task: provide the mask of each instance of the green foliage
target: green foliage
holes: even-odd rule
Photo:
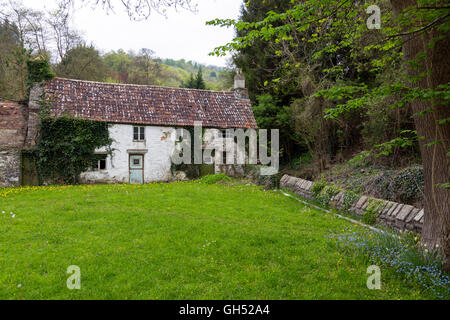
[[[340,186],[344,189],[359,194],[368,194],[376,198],[389,200],[400,203],[404,203],[420,207],[424,200],[424,175],[423,168],[418,165],[413,165],[399,169],[394,169],[383,166],[373,166],[366,164],[362,167],[358,165],[352,165],[348,163],[335,166],[334,170],[328,172],[323,178],[330,184],[336,184]]]
[[[92,46],[80,45],[67,52],[64,58],[55,68],[56,74],[61,77],[83,80],[98,81],[103,81],[106,76],[106,66],[104,61],[97,50]]]
[[[33,153],[34,153],[40,179],[42,182],[78,183],[81,172],[86,172],[89,167],[98,157],[93,153],[97,148],[104,147],[109,148],[111,141],[109,137],[108,124],[106,123],[79,119],[68,117],[61,117],[59,118],[45,118],[41,119],[41,125],[39,141]]]
[[[200,67],[198,71],[196,76],[194,77],[192,73],[191,73],[190,77],[186,82],[182,83],[182,87],[186,88],[197,89],[202,89],[202,90],[206,89],[206,84],[204,79],[203,76],[202,68]]]
[[[216,174],[212,175],[208,175],[198,180],[200,183],[209,184],[222,183],[231,181],[231,178],[229,177],[225,174]]]
[[[19,32],[16,24],[7,20],[3,21],[0,21],[0,98],[6,99],[19,100],[26,98],[26,62],[29,58],[29,51],[24,48],[21,44],[18,36]]]
[[[319,181],[316,181],[311,188],[311,191],[314,199],[317,199],[321,193],[323,189],[327,186],[326,182],[323,180]]]
[[[362,215],[362,221],[367,224],[370,225],[375,225],[376,223],[377,214],[373,209],[369,209],[369,208],[365,210]]]
[[[399,172],[395,177],[391,188],[395,191],[395,195],[399,202],[406,203],[411,203],[419,196],[417,195],[423,194],[424,186],[424,174],[422,166],[413,166],[404,169]]]
[[[167,59],[162,59],[153,57],[154,52],[149,49],[142,49],[137,53],[132,51],[126,52],[120,48],[118,51],[112,51],[106,54],[102,57],[107,68],[107,74],[106,79],[108,82],[133,84],[152,85],[159,85],[173,87],[177,87],[181,85],[182,87],[207,89],[216,90],[229,89],[221,77],[217,77],[217,74],[221,74],[225,69],[213,66],[205,66],[191,61]],[[202,77],[198,78],[200,72]],[[194,74],[198,75],[195,78]],[[199,80],[197,84],[197,77]]]
[[[375,225],[378,217],[380,213],[380,210],[384,204],[383,201],[371,198],[369,198],[368,202],[369,202],[368,206],[366,208],[363,212],[362,217],[362,221],[367,224],[370,225]]]
[[[266,93],[281,101],[275,113],[283,113],[282,106],[291,105],[291,116],[296,122],[295,131],[302,138],[315,159],[319,171],[326,167],[327,159],[332,159],[343,150],[353,148],[359,143],[364,148],[376,147],[381,155],[392,158],[395,164],[401,156],[413,158],[419,153],[417,139],[397,138],[399,132],[414,131],[408,104],[419,99],[437,104],[448,104],[450,97],[448,84],[426,89],[419,88],[416,84],[411,87],[411,80],[415,83],[427,76],[425,72],[413,79],[408,77],[402,63],[401,40],[398,34],[408,32],[420,35],[423,30],[416,30],[418,25],[426,25],[445,34],[450,28],[446,9],[421,10],[414,5],[395,17],[389,2],[382,0],[372,2],[332,1],[283,2],[278,5],[271,1],[249,0],[244,7],[239,20],[221,19],[209,21],[209,25],[235,28],[238,36],[227,44],[216,48],[212,54],[221,56],[229,52],[235,53],[235,62],[249,78],[251,99]],[[377,30],[369,30],[365,24],[368,17],[366,10],[369,5],[376,5],[381,8],[382,28]],[[416,67],[422,63],[427,54],[421,53],[410,64]],[[431,37],[427,47],[431,48],[440,39]],[[419,1],[424,7],[436,5],[429,0]],[[445,116],[437,122],[445,124],[447,120]],[[399,151],[403,147],[408,149]]]
[[[351,191],[346,190],[344,193],[342,201],[343,205],[343,210],[348,211],[360,198],[361,197],[357,194]]]
[[[331,186],[325,185],[327,186],[324,186],[319,195],[315,196],[314,199],[319,202],[322,206],[329,206],[330,204],[331,199],[341,191],[339,187],[334,185],[329,185]],[[314,190],[312,194],[315,194]]]
[[[55,75],[51,70],[49,63],[46,59],[42,58],[38,58],[34,59],[27,60],[27,81],[28,89],[31,89],[31,86],[35,83],[39,83],[43,81],[52,79]]]

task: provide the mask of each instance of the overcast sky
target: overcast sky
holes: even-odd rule
[[[243,0],[191,0],[198,5],[198,12],[195,13],[180,9],[178,11],[168,10],[166,19],[154,11],[148,20],[138,22],[130,20],[126,13],[117,6],[116,14],[107,15],[100,7],[94,10],[89,6],[76,10],[73,19],[74,26],[81,31],[88,43],[93,43],[102,52],[113,50],[123,49],[127,51],[131,49],[137,51],[141,48],[148,48],[155,51],[155,57],[192,60],[201,63],[222,66],[226,64],[226,57],[212,57],[207,55],[216,47],[231,41],[235,33],[232,28],[223,28],[206,26],[204,22],[217,18],[238,18]],[[26,6],[39,9],[53,9],[56,1],[48,0],[21,0]]]

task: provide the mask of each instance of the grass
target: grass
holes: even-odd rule
[[[415,286],[399,279],[390,268],[382,268],[382,290],[367,290],[367,260],[341,251],[334,235],[344,230],[356,230],[360,228],[332,215],[303,206],[294,199],[255,186],[188,182],[167,184],[79,186],[5,189],[0,191],[0,299],[427,299],[431,297]],[[70,290],[66,288],[67,268],[75,264],[81,268],[81,290]]]

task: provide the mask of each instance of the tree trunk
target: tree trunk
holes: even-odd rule
[[[411,105],[413,114],[430,109],[434,111],[414,117],[416,129],[419,137],[426,137],[420,142],[420,147],[424,171],[425,193],[425,213],[422,234],[422,242],[430,247],[442,246],[445,257],[445,271],[450,272],[450,209],[449,198],[450,190],[438,185],[450,182],[449,171],[450,157],[448,157],[450,137],[450,123],[439,124],[438,120],[450,118],[450,106],[446,104],[436,104],[417,99]],[[426,57],[419,62],[419,67],[414,67],[409,63],[408,68],[408,73],[412,78],[424,72],[423,77],[417,82],[410,84],[422,88],[435,88],[439,85],[446,84],[450,81],[450,41],[448,33],[432,47],[428,46],[429,41],[440,35],[436,29],[429,29],[425,33],[404,35],[403,53],[406,62],[415,59],[421,52],[426,52]],[[409,6],[417,7],[417,0],[391,0],[394,12],[396,16]],[[439,142],[436,144],[426,145],[435,141]]]

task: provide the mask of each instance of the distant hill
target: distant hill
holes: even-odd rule
[[[193,61],[166,59],[157,58],[153,60],[160,64],[164,71],[164,76],[162,80],[162,85],[169,86],[178,87],[189,78],[191,74],[196,75],[200,67],[202,68],[203,76],[206,82],[208,89],[217,90],[225,90],[229,89],[225,83],[224,75],[223,75],[226,69],[222,67],[200,64]]]

